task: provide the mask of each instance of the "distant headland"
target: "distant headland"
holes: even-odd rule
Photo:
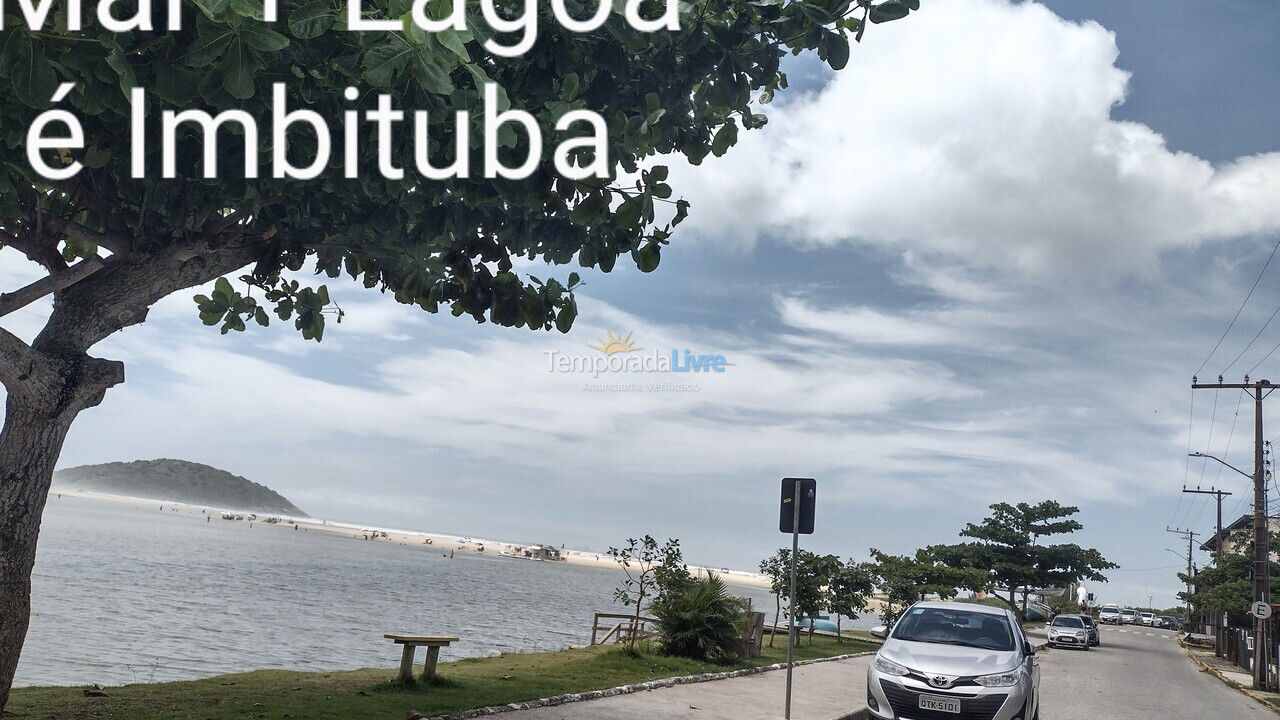
[[[144,498],[260,513],[270,513],[302,518],[309,516],[283,496],[268,487],[211,466],[183,460],[159,459],[86,465],[56,471],[53,478],[54,488]]]

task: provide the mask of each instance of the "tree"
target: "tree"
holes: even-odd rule
[[[874,561],[872,568],[876,585],[886,598],[880,616],[883,625],[892,626],[901,613],[913,604],[931,596],[946,599],[954,598],[960,589],[974,590],[982,586],[985,581],[985,575],[981,570],[950,565],[942,562],[927,549],[917,550],[914,555],[897,556],[888,554],[873,548],[870,552]]]
[[[1073,518],[1079,511],[1078,507],[1064,506],[1056,501],[1047,500],[1035,505],[999,503],[990,506],[992,513],[979,524],[968,523],[959,535],[972,538],[977,542],[933,546],[928,550],[941,561],[953,566],[983,569],[987,575],[986,589],[1004,587],[1008,597],[996,595],[1017,613],[1020,609],[1016,601],[1017,591],[1022,590],[1022,614],[1026,609],[1027,594],[1031,589],[1068,585],[1087,579],[1101,582],[1106,580],[1103,570],[1117,567],[1094,549],[1086,549],[1074,544],[1039,545],[1040,538],[1077,532],[1084,526]]]
[[[856,619],[867,607],[869,597],[874,588],[876,574],[874,565],[867,563],[856,563],[851,559],[834,570],[828,588],[827,605],[831,613],[836,614],[837,630],[837,641],[842,642],[841,618],[845,617]]]
[[[773,625],[774,632],[770,633],[769,644],[772,648],[781,613],[781,597],[789,592],[789,549],[779,549],[774,555],[761,561],[759,569],[762,574],[769,578],[770,584],[770,591],[775,597],[775,621]]]
[[[278,320],[291,322],[307,339],[320,340],[335,308],[326,285],[308,286],[293,275],[306,266],[332,279],[344,274],[405,304],[511,327],[568,330],[576,316],[577,276],[544,280],[514,271],[518,258],[610,270],[626,255],[643,271],[652,271],[689,204],[676,199],[671,221],[661,222],[654,205],[672,200],[665,166],[642,167],[650,158],[675,154],[695,162],[728,151],[742,130],[766,123],[752,100],[767,101],[788,82],[779,65],[784,54],[811,50],[837,70],[849,61],[850,34],[906,15],[919,0],[711,1],[685,5],[678,33],[637,32],[612,13],[600,31],[574,34],[553,21],[548,4],[538,3],[539,42],[519,57],[494,59],[481,46],[492,34],[475,4],[467,4],[468,31],[347,32],[339,5],[322,0],[283,0],[278,24],[262,23],[260,0],[194,0],[181,6],[181,29],[111,33],[92,21],[75,34],[64,30],[59,9],[39,32],[10,16],[0,34],[0,115],[8,153],[0,168],[0,243],[39,264],[45,277],[0,296],[0,316],[52,297],[52,313],[32,343],[0,329],[0,379],[7,391],[5,424],[0,439],[0,707],[4,706],[28,624],[31,568],[52,471],[72,422],[124,379],[123,363],[89,355],[96,343],[145,319],[150,306],[167,295],[246,270],[196,301],[199,319],[226,332]],[[411,171],[393,181],[367,167],[348,179],[336,159],[314,180],[249,177],[244,169],[269,151],[245,145],[245,133],[223,132],[213,162],[205,168],[203,131],[188,121],[176,130],[176,179],[160,177],[161,143],[154,141],[162,110],[242,111],[269,128],[275,81],[282,81],[284,106],[315,111],[331,129],[344,126],[346,112],[369,110],[377,93],[386,93],[397,108],[426,111],[434,119],[425,151],[435,168],[448,164],[462,126],[476,139],[485,83],[495,82],[497,103],[534,113],[543,138],[555,137],[554,122],[569,109],[590,109],[608,120],[607,161],[611,173],[634,176],[628,184],[568,179],[543,166],[523,181],[477,176],[428,182]],[[21,133],[52,103],[62,81],[75,87],[58,105],[80,119],[85,147],[42,150]],[[131,176],[128,92],[145,87],[146,178]],[[318,139],[308,130],[277,144],[297,166],[317,153]],[[78,175],[51,181],[20,161],[29,150],[56,167],[80,162]],[[499,150],[508,165],[533,149],[527,134],[506,132]],[[409,9],[406,0],[367,0],[362,5],[371,17],[400,17]],[[365,126],[354,141],[357,158],[375,157],[379,138]],[[413,158],[414,137],[391,132],[391,158]],[[648,18],[661,14],[659,2],[648,0],[640,10]],[[166,6],[156,8],[155,28],[169,27]],[[447,12],[448,2],[434,0],[428,9],[434,18]],[[583,147],[573,161],[587,166],[595,157]],[[462,143],[469,156],[479,156],[479,143]],[[200,177],[217,166],[217,179]],[[345,100],[347,86],[361,94]]]
[[[1189,601],[1196,611],[1216,616],[1226,614],[1232,624],[1246,625],[1250,620],[1249,612],[1253,601],[1253,543],[1251,538],[1234,552],[1221,553],[1216,559],[1214,564],[1200,569],[1195,575],[1189,576],[1185,573],[1178,573],[1179,580],[1193,589],[1190,595],[1185,591],[1179,592],[1178,597],[1185,602]],[[1274,561],[1269,562],[1272,587],[1280,585],[1280,564]],[[1271,532],[1269,539],[1273,559],[1280,551],[1280,535]],[[1185,615],[1185,608],[1179,608],[1176,615]],[[1161,614],[1175,614],[1171,611]]]
[[[665,545],[660,546],[652,536],[646,535],[639,540],[632,538],[624,548],[609,547],[608,553],[620,566],[625,576],[622,586],[615,590],[615,598],[627,606],[634,606],[634,613],[629,640],[629,647],[634,650],[639,632],[641,611],[646,598],[653,599],[666,592],[675,593],[687,587],[693,581],[683,562],[678,540],[668,539]]]

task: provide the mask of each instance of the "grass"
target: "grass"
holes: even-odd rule
[[[762,656],[726,666],[603,646],[546,653],[504,655],[496,658],[474,658],[441,664],[435,682],[406,684],[397,680],[395,669],[368,669],[325,673],[266,670],[218,676],[194,681],[142,684],[104,688],[105,697],[86,697],[84,687],[33,687],[13,690],[5,715],[32,720],[234,720],[251,719],[296,720],[402,719],[410,709],[427,716],[677,676],[773,664],[785,660],[785,643],[766,646]],[[811,646],[806,639],[795,649],[798,661],[873,650],[876,646],[862,641],[815,637]]]

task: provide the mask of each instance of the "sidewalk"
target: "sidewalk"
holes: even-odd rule
[[[682,685],[552,707],[515,711],[495,716],[498,720],[777,720],[783,717],[785,669],[729,679]],[[865,707],[865,673],[873,657],[869,655],[839,661],[815,663],[794,668],[792,720],[833,720],[857,717]]]

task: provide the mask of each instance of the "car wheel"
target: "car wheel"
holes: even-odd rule
[[[1086,645],[1082,646],[1083,650],[1087,652],[1091,649],[1091,647],[1086,641]]]

